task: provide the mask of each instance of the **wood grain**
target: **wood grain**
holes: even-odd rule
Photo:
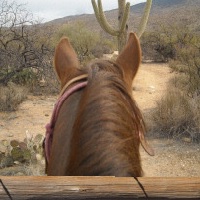
[[[65,199],[105,199],[103,200],[112,199],[136,199],[140,198],[145,199],[144,193],[134,178],[103,177],[0,177],[0,178],[10,194],[12,199],[16,200],[33,199],[33,200],[40,199],[48,200]],[[142,178],[138,178],[139,181],[143,186],[150,199],[200,199],[200,178],[149,178],[146,177]],[[1,184],[0,186],[0,199],[4,200],[10,200],[5,190]]]

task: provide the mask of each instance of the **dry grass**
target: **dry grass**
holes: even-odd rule
[[[200,140],[200,100],[198,96],[192,98],[188,96],[178,89],[170,86],[167,91],[165,96],[161,100],[157,102],[157,106],[153,112],[151,117],[152,117],[153,130],[160,133],[163,136],[172,137],[180,139],[184,137],[189,137],[192,141],[196,140]]]
[[[45,170],[44,172],[45,167],[43,163],[39,164],[39,163],[37,164],[21,165],[16,165],[14,166],[1,169],[0,170],[0,175],[3,176],[44,176],[45,174]]]
[[[45,167],[44,163],[39,163],[37,164],[32,164],[25,166],[24,165],[23,171],[24,169],[23,174],[23,175],[30,176],[44,176],[45,174],[45,170],[44,172]]]
[[[28,93],[28,89],[24,87],[16,85],[16,84],[10,82],[5,88],[5,86],[1,86],[0,89],[0,111],[15,111],[20,103],[24,100],[26,99]]]

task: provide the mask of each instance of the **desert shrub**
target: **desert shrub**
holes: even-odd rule
[[[26,9],[26,5],[18,4],[16,0],[12,2],[7,0],[0,1],[1,10],[0,11],[0,84],[6,85],[10,82],[13,82],[17,84],[29,86],[31,90],[39,90],[40,88],[38,86],[41,80],[44,80],[46,85],[48,85],[50,89],[53,88],[50,84],[51,84],[54,77],[52,79],[52,68],[54,45],[53,47],[52,36],[55,30],[52,25],[44,24],[40,24],[39,21],[34,20],[35,17]],[[5,103],[0,107],[5,107]],[[43,91],[50,91],[48,89]]]
[[[200,138],[200,101],[198,97],[193,98],[191,102],[191,98],[186,95],[181,91],[177,88],[169,87],[167,91],[165,96],[159,101],[157,102],[157,106],[153,112],[152,114],[153,126],[154,131],[159,133],[161,136],[168,137],[172,137],[180,139],[184,136],[189,137],[193,140],[199,140]]]
[[[100,40],[91,51],[92,55],[96,58],[100,58],[103,57],[103,54],[109,54],[113,53],[114,46],[113,42],[106,39],[100,39]]]
[[[112,42],[106,39],[102,36],[99,33],[88,30],[83,22],[78,22],[74,24],[65,24],[61,27],[58,30],[55,34],[55,45],[57,44],[60,39],[64,36],[68,37],[69,38],[72,45],[78,55],[79,61],[83,64],[87,62],[89,60],[96,57],[100,57],[105,53],[112,51],[113,46]]]
[[[170,68],[174,70],[175,72],[179,73],[180,81],[183,84],[182,88],[186,93],[192,97],[197,95],[200,96],[200,41],[199,36],[193,35],[192,37],[190,34],[190,41],[189,39],[184,42],[184,45],[177,45],[177,56],[176,60],[170,62],[169,64]],[[184,81],[183,83],[183,78],[180,77],[184,77]]]
[[[28,93],[28,89],[25,87],[19,86],[11,82],[9,82],[7,86],[0,86],[0,111],[15,111],[18,107],[18,106],[22,101],[26,99]]]
[[[200,39],[199,34],[198,32],[194,32],[187,26],[181,23],[172,23],[169,21],[164,22],[166,23],[161,23],[152,31],[146,32],[141,38],[141,44],[143,52],[144,58],[150,59],[156,61],[162,61],[167,62],[171,60],[178,60],[185,64],[194,61],[194,57],[198,58],[199,51],[199,47]]]
[[[185,71],[185,64],[184,66],[181,62],[180,64],[180,61],[174,60],[170,60],[169,62],[169,66],[172,70],[173,68],[173,71],[177,72],[182,73]]]
[[[176,52],[175,45],[176,41],[170,37],[169,37],[164,33],[161,31],[156,31],[154,32],[149,32],[144,34],[141,39],[141,45],[143,53],[144,59],[147,60],[152,60],[158,62],[167,62],[171,59],[175,58],[176,54]]]
[[[51,45],[51,37],[52,31],[50,26],[46,25],[42,28],[38,23],[38,21],[33,20],[34,18],[32,14],[26,9],[25,5],[19,4],[16,1],[10,2],[8,0],[4,0],[0,2],[1,11],[0,9],[0,76],[0,83],[5,85],[9,82],[14,80],[19,82],[23,81],[27,81],[26,77],[33,78],[33,70],[37,71],[38,79],[42,74],[45,78],[47,69],[51,66],[51,62],[49,62],[52,58],[53,53],[52,51],[53,49]]]
[[[64,24],[58,31],[55,36],[55,41],[56,39],[55,45],[63,36],[67,36],[69,38],[72,45],[78,55],[78,57],[81,63],[82,63],[86,60],[90,59],[92,56],[91,51],[94,47],[98,41],[98,37],[96,34],[89,32],[86,28],[83,23],[79,22],[77,23],[72,25],[70,24]]]
[[[15,74],[11,79],[11,81],[19,85],[25,85],[29,87],[32,87],[36,85],[37,83],[38,85],[38,80],[37,73],[36,73],[31,69],[25,69],[20,72]]]

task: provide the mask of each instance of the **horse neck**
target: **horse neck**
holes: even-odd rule
[[[67,165],[68,167],[71,148],[71,142],[73,134],[73,126],[75,122],[79,106],[80,99],[82,95],[82,90],[80,90],[73,94],[69,97],[65,101],[60,109],[56,122],[53,134],[53,142],[51,150],[51,154],[49,164],[47,168],[47,174],[50,175],[66,175]]]
[[[91,79],[85,89],[80,101],[75,123],[72,130],[73,134],[71,145],[72,149],[70,155],[69,163],[67,171],[68,175],[104,175],[127,176],[141,176],[141,169],[139,151],[139,139],[137,135],[138,128],[133,113],[130,97],[126,91],[125,86],[120,82],[116,76],[107,76],[103,73],[103,79],[100,75]]]

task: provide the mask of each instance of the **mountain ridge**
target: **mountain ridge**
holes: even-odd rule
[[[177,21],[181,21],[189,26],[194,25],[195,31],[200,31],[199,25],[200,25],[198,18],[200,7],[200,0],[153,0],[152,7],[150,14],[149,21],[147,26],[147,30],[150,30],[156,26],[156,23],[164,23],[164,21],[169,20]],[[94,14],[82,14],[78,15],[68,16],[50,21],[45,23],[46,24],[60,25],[73,23],[77,21],[81,21],[85,23],[88,29],[93,29],[100,32],[101,28],[96,19]],[[145,2],[131,6],[129,19],[128,22],[129,27],[134,27],[134,30],[138,28],[140,20],[142,16],[145,5]],[[113,9],[115,10],[105,11],[106,18],[113,28],[117,22],[118,9]]]

